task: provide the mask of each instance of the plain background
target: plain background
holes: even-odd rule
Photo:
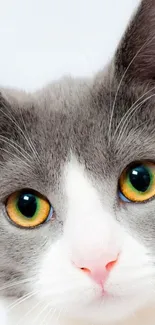
[[[111,57],[134,10],[140,0],[0,0],[0,85],[14,87],[23,88],[27,90],[31,90],[41,87],[52,80],[59,78],[63,75],[70,74],[74,76],[90,76],[98,70],[102,68]]]

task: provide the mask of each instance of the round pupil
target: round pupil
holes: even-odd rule
[[[17,205],[20,212],[27,218],[32,218],[34,215],[37,209],[37,201],[35,195],[28,193],[24,193],[20,195],[18,199]]]
[[[129,171],[129,178],[130,182],[134,188],[138,191],[143,192],[147,191],[147,190],[149,186],[151,181],[151,177],[149,171],[143,166],[137,166]]]

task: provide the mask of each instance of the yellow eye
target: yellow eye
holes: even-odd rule
[[[147,201],[155,195],[155,164],[150,162],[139,162],[141,163],[137,163],[133,164],[125,169],[121,175],[119,181],[119,194],[120,198],[124,201],[141,202]]]
[[[37,226],[51,219],[53,215],[53,209],[48,200],[40,194],[36,192],[29,190],[22,190],[24,191],[19,191],[14,193],[10,195],[6,203],[6,210],[9,217],[15,224],[21,227],[28,228],[36,227]]]

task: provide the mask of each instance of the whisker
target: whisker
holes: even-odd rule
[[[110,71],[110,112],[112,108],[112,83],[113,73],[112,72],[114,71]]]
[[[138,110],[139,109],[140,109],[143,104],[151,98],[155,96],[155,94],[153,94],[143,100],[142,102],[134,107],[133,108],[128,115],[124,121],[121,128],[119,135],[117,139],[117,144],[118,146],[123,136],[124,135],[128,125],[130,121],[133,116]],[[130,116],[130,120],[129,118]],[[122,130],[122,134],[121,132]]]
[[[30,162],[30,159],[22,153],[23,149],[22,147],[16,144],[16,143],[11,140],[10,141],[6,138],[0,135],[0,141],[1,141],[7,144],[18,152],[19,152],[19,153],[23,158],[29,162]],[[29,155],[31,159],[32,161],[32,157]],[[23,151],[27,154],[25,150]]]
[[[18,285],[28,283],[32,281],[33,280],[35,279],[32,278],[28,278],[28,279],[17,281],[12,281],[8,284],[2,287],[0,287],[0,291],[11,288]]]
[[[59,313],[56,319],[56,322],[58,322],[62,313],[63,309],[62,308],[59,312]]]
[[[46,314],[42,321],[42,324],[44,324],[44,323],[47,319],[53,309],[53,307],[50,307],[50,308]],[[56,310],[57,309],[54,309],[54,313]],[[49,306],[51,304],[48,304],[48,308]]]
[[[56,307],[53,311],[53,312],[50,317],[49,319],[49,323],[51,321],[57,310],[56,311]],[[51,308],[50,311],[51,312],[53,308]]]
[[[28,142],[29,140],[29,145],[31,149],[34,154],[34,155],[36,158],[39,164],[40,164],[40,158],[36,149],[29,135],[27,130],[26,125],[23,118],[22,112],[20,109],[20,112],[22,120],[25,130],[27,137]]]
[[[24,298],[29,297],[30,293],[28,293],[26,294],[12,302],[11,304],[7,306],[8,311],[9,310],[13,309],[16,305],[18,305],[19,302],[23,301]]]
[[[22,297],[18,299],[13,303],[7,307],[8,312],[9,311],[21,304],[23,302],[27,300],[36,295],[39,291],[32,291],[31,293],[27,294]]]
[[[134,133],[136,136],[136,133],[140,127],[142,132],[142,130],[144,130],[143,126],[146,126],[146,122],[142,122],[144,123],[141,123],[138,127],[134,129]],[[123,141],[123,147],[125,147],[129,142],[129,138],[131,141],[130,134],[129,134],[127,135],[126,135],[125,139]],[[120,147],[119,147],[117,153],[118,155],[118,157],[121,152],[122,148]]]
[[[49,306],[49,305],[47,302],[44,308],[43,308],[35,318],[33,323],[36,324],[36,322],[39,318]]]
[[[26,317],[30,315],[42,302],[40,301],[36,303],[35,306],[33,306],[27,313],[26,312],[24,316],[20,318],[16,325],[18,325],[22,322],[20,321],[24,321],[22,320],[27,318]]]
[[[0,112],[10,120],[16,127],[20,133],[26,141],[28,145],[32,152],[33,154],[34,152],[33,153],[32,148],[30,144],[29,139],[27,139],[27,138],[21,127],[19,125],[15,118],[12,117],[8,114],[1,108],[0,107]],[[5,105],[2,106],[5,107],[7,110],[7,106]]]
[[[123,116],[120,121],[117,127],[116,128],[116,129],[113,135],[112,140],[114,139],[117,133],[117,132],[121,125],[124,120],[129,113],[137,103],[139,104],[141,103],[138,103],[141,99],[155,89],[155,86],[153,87],[149,90],[146,92],[135,101]]]
[[[0,138],[3,139],[7,140],[11,143],[15,145],[15,147],[17,147],[31,159],[29,160],[32,160],[32,156],[20,145],[16,142],[11,139],[12,138],[7,138],[6,136],[2,135],[0,135]]]
[[[0,148],[0,150],[6,152],[11,158],[11,156],[14,157],[14,158],[19,160],[19,162],[20,160],[22,164],[26,166],[30,169],[32,170],[32,166],[28,164],[25,160],[20,159],[18,155],[17,157],[17,155],[13,153],[8,151],[8,150],[4,148]]]

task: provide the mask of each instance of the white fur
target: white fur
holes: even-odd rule
[[[155,312],[151,306],[155,305],[155,286],[154,275],[155,271],[151,262],[146,248],[122,228],[105,204],[100,200],[100,196],[83,167],[78,164],[73,158],[66,166],[63,188],[67,199],[67,207],[66,220],[64,224],[64,232],[61,238],[51,246],[41,262],[37,278],[33,290],[39,290],[37,301],[32,300],[28,302],[23,302],[7,314],[8,320],[0,322],[0,325],[9,325],[44,324],[44,319],[46,325],[68,325],[105,324],[109,323],[113,325],[117,324],[122,325],[155,325]],[[81,263],[81,267],[85,267],[94,261],[95,265],[99,265],[103,261],[103,265],[117,257],[120,253],[118,262],[111,271],[105,285],[105,290],[109,296],[101,297],[101,287],[88,277],[89,276],[76,267],[72,262],[76,264]],[[32,309],[32,313],[26,314],[30,309]],[[51,307],[51,313],[47,314]],[[0,313],[4,313],[0,308]]]

